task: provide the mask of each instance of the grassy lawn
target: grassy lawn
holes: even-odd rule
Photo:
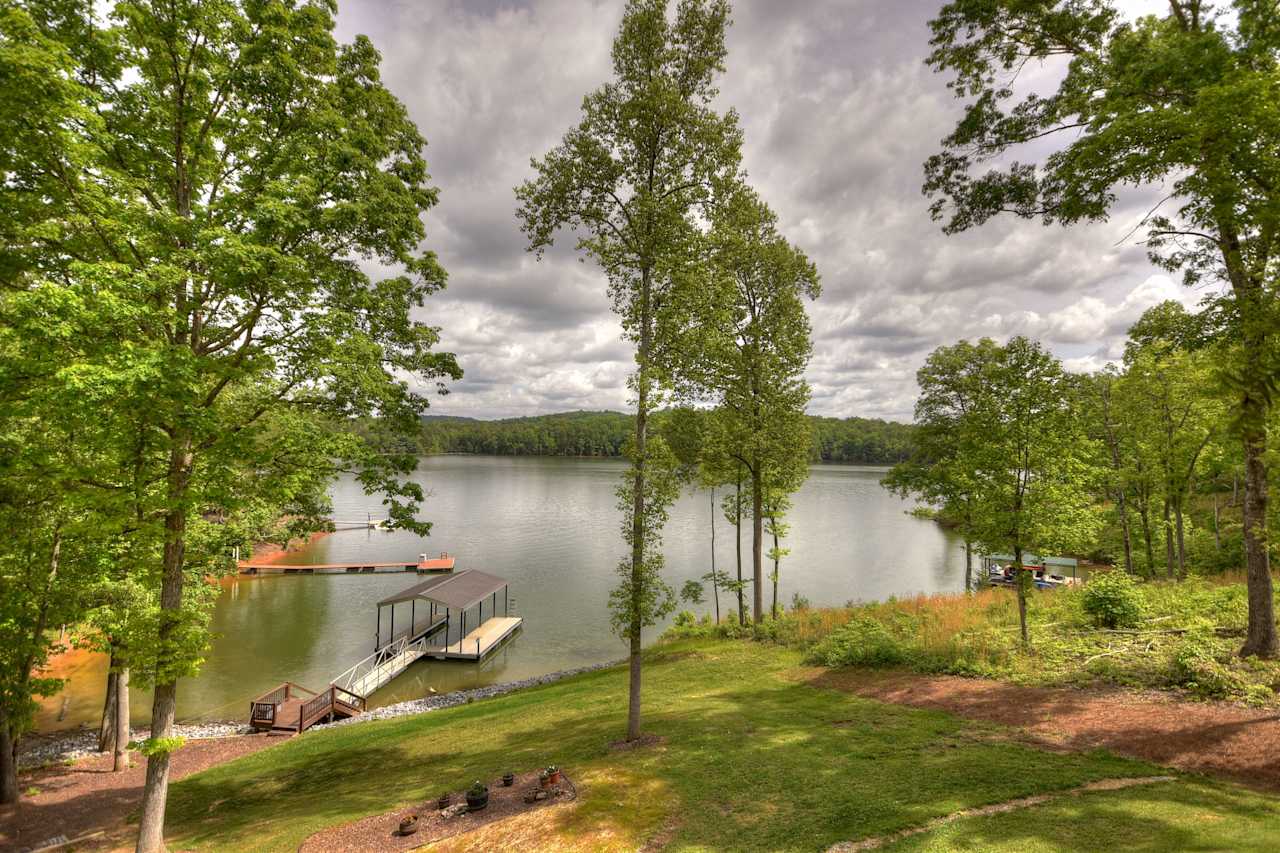
[[[667,738],[659,747],[611,752],[607,745],[624,731],[625,671],[610,669],[524,692],[433,713],[309,734],[182,781],[171,789],[168,826],[171,846],[204,850],[291,850],[317,829],[462,789],[473,780],[558,762],[582,788],[577,806],[548,810],[539,826],[521,825],[522,818],[440,848],[634,850],[656,836],[680,850],[817,850],[840,841],[887,834],[962,809],[1075,786],[1097,779],[1155,774],[1151,766],[1101,753],[1068,755],[1043,752],[1015,742],[996,729],[934,712],[892,706],[809,686],[796,677],[800,653],[773,645],[735,641],[686,641],[657,648],[646,670],[646,731]],[[1054,850],[1097,849],[1097,837],[1114,838],[1096,824],[1139,818],[1210,839],[1229,822],[1240,839],[1280,829],[1273,801],[1224,786],[1182,782],[1076,798],[1004,820],[1031,819],[1043,810],[1076,833],[1037,831]],[[967,821],[913,842],[948,847],[946,832],[964,832]],[[1005,831],[1011,849],[1024,839],[1012,822]]]
[[[1275,799],[1240,789],[1187,781],[1180,781],[1118,791],[1067,797],[1032,809],[958,821],[935,830],[880,849],[893,852],[969,850],[1026,853],[1072,850],[1124,850],[1130,853],[1178,851],[1275,851],[1280,833],[1280,807]]]

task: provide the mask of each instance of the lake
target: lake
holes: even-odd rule
[[[606,603],[623,550],[615,492],[626,463],[618,460],[446,455],[423,458],[414,478],[429,492],[421,516],[434,524],[427,539],[401,531],[345,530],[318,539],[288,558],[289,563],[416,561],[418,553],[455,555],[458,569],[475,568],[509,579],[513,611],[524,619],[523,631],[484,663],[422,661],[371,697],[373,707],[450,690],[516,679],[623,657],[626,646],[610,632]],[[372,651],[377,601],[420,580],[415,574],[243,577],[225,583],[212,618],[213,642],[200,676],[180,685],[178,719],[241,719],[251,699],[287,679],[316,690]],[[790,555],[782,562],[779,601],[789,603],[796,592],[816,606],[963,589],[963,548],[936,524],[906,514],[912,506],[879,486],[884,467],[823,465],[813,467],[788,516]],[[711,569],[710,495],[701,491],[683,495],[673,508],[664,536],[667,581],[676,589]],[[105,681],[100,658],[74,669],[66,695],[52,698],[41,715],[41,728],[52,728],[55,707],[63,712],[61,727],[98,719]],[[353,479],[343,478],[332,486],[335,519],[360,519],[384,515],[378,496],[365,496]],[[717,567],[734,573],[733,528],[716,512]],[[132,698],[135,724],[149,721],[150,697],[140,690]],[[743,528],[744,575],[750,576],[750,529]],[[705,604],[694,610],[710,612],[710,590]],[[661,633],[656,627],[646,633],[646,642]]]

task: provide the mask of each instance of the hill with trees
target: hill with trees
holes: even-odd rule
[[[553,456],[620,457],[632,424],[632,416],[614,411],[577,411],[553,414],[492,420],[444,416],[423,417],[418,450],[424,454],[459,453]],[[913,426],[896,422],[855,417],[843,418],[809,416],[812,438],[809,461],[860,464],[893,464],[908,458]]]

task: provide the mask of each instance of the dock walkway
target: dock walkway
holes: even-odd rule
[[[455,558],[443,552],[438,558],[429,558],[422,554],[417,561],[328,563],[320,564],[284,564],[267,560],[243,560],[238,563],[238,571],[242,574],[357,574],[415,572],[420,573],[452,572],[455,566]]]

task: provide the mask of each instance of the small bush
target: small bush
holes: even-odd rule
[[[1083,610],[1095,625],[1112,629],[1133,626],[1141,619],[1144,608],[1143,593],[1131,576],[1124,572],[1114,570],[1098,573],[1092,576],[1084,589],[1082,601]]]
[[[673,618],[674,625],[680,628],[690,628],[695,626],[698,620],[695,614],[688,610],[682,610]]]
[[[907,655],[902,646],[882,623],[869,617],[856,617],[814,647],[810,655],[810,661],[833,667],[854,665],[876,667],[898,666],[907,660]]]

